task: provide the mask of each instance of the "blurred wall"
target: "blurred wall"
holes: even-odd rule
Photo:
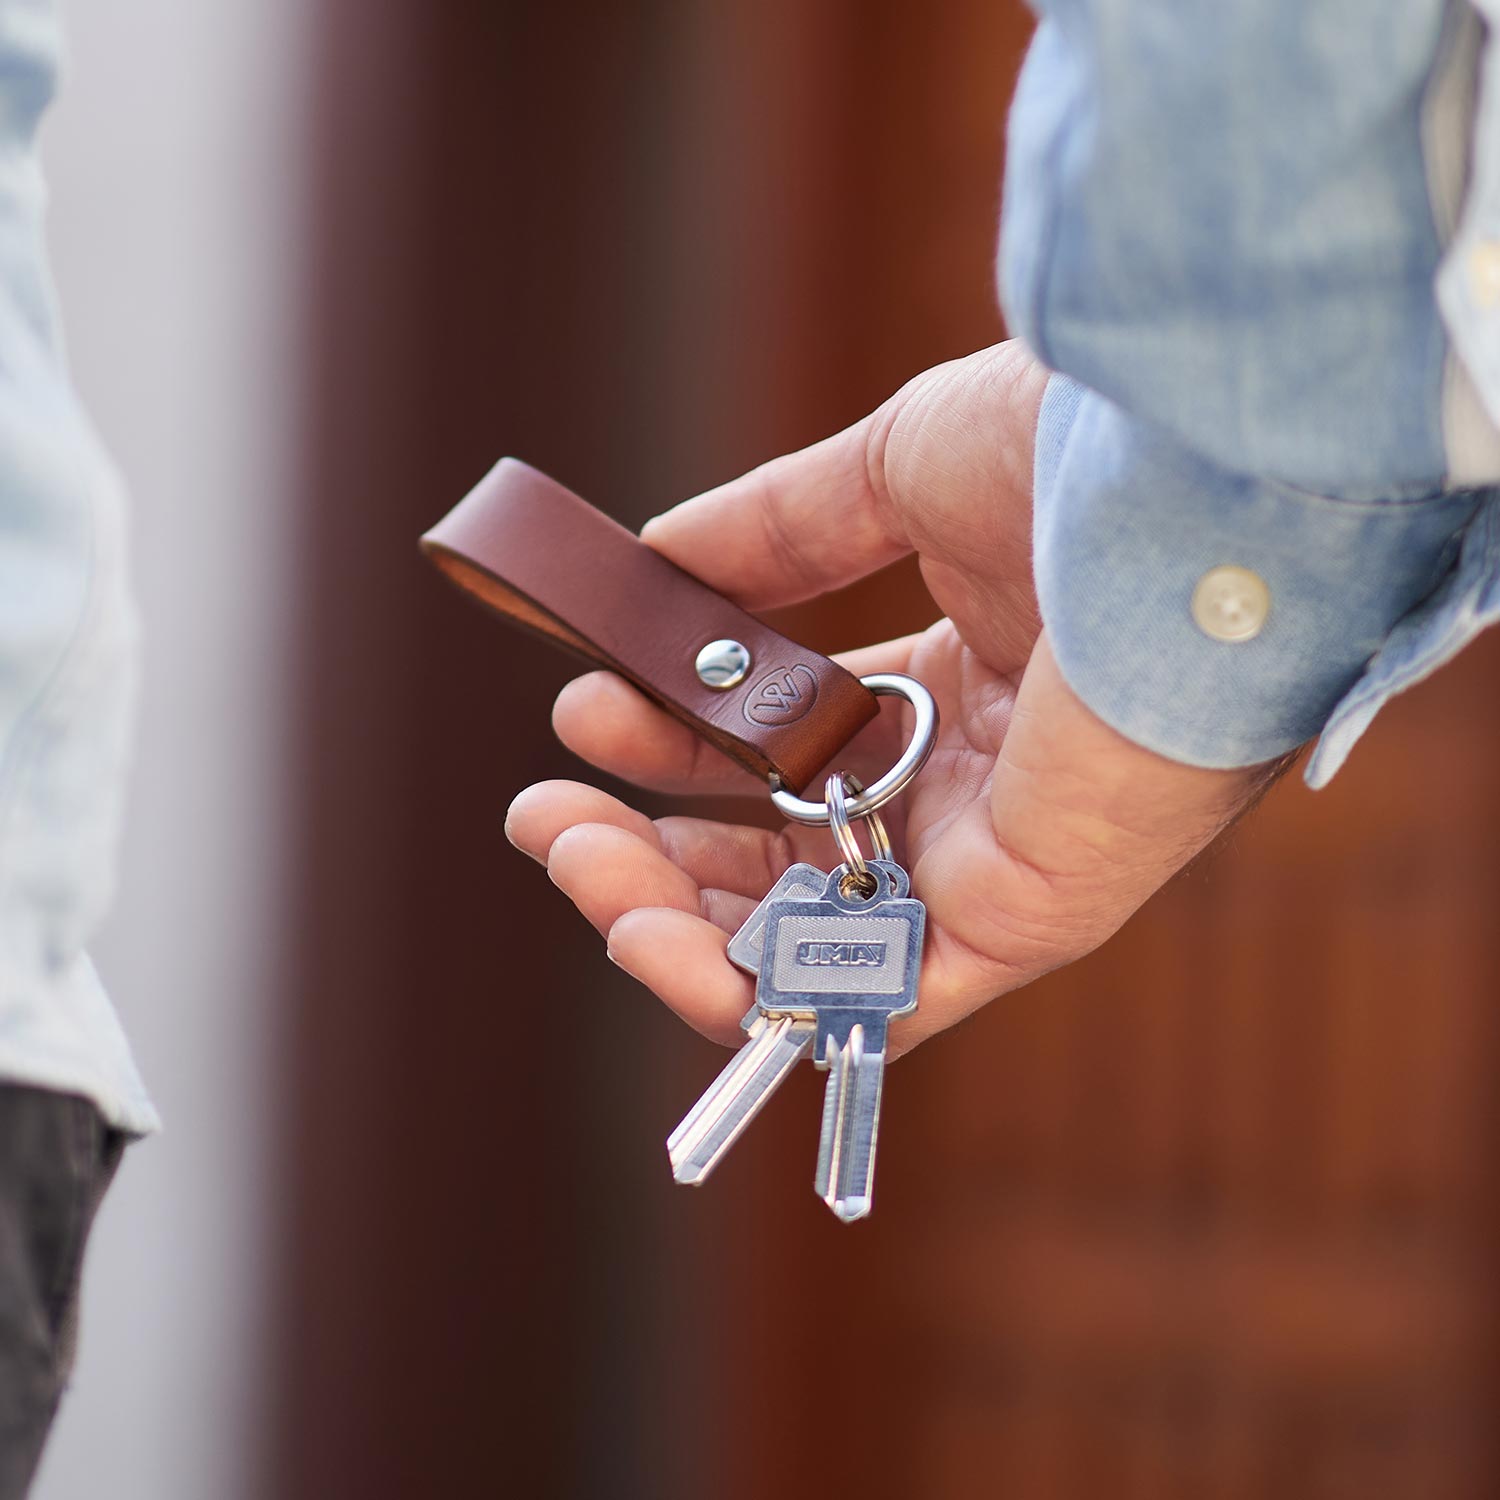
[[[148,669],[118,908],[97,953],[167,1125],[165,1134],[129,1152],[97,1226],[86,1280],[81,1359],[36,1490],[42,1500],[109,1494],[120,1500],[228,1500],[263,1492],[257,1478],[267,1217],[275,1210],[267,1160],[278,1087],[268,1051],[276,1021],[274,924],[282,864],[279,845],[292,512],[288,496],[298,377],[294,340],[302,146],[299,131],[307,9],[289,0],[207,5],[201,0],[73,0],[67,7],[73,54],[45,139],[52,193],[51,240],[77,382],[134,492],[137,577],[147,629]]]
[[[672,1497],[747,1500],[848,1491],[906,1497],[1485,1497],[1495,1494],[1495,987],[1500,977],[1496,637],[1392,708],[1331,790],[1314,797],[1289,779],[1247,829],[1180,879],[1095,957],[1000,1003],[901,1063],[888,1096],[879,1212],[850,1230],[808,1192],[819,1079],[796,1077],[701,1193],[671,1186],[660,1142],[722,1060],[603,960],[602,944],[501,834],[504,805],[529,779],[587,773],[547,739],[548,702],[571,665],[468,607],[415,559],[414,538],[504,451],[530,458],[633,524],[662,505],[856,418],[915,370],[998,337],[991,273],[1003,116],[1029,21],[1019,4],[739,0],[708,6],[325,0],[321,46],[309,535],[300,744],[295,1123],[283,1158],[291,1205],[280,1282],[275,1495]],[[822,647],[899,633],[932,609],[911,572],[898,569],[795,620]]]

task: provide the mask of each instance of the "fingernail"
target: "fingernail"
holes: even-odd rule
[[[545,863],[544,859],[522,845],[513,830],[510,816],[507,814],[503,826],[503,830],[508,842],[521,853],[539,863]]]

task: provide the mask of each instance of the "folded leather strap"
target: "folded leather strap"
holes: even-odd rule
[[[773,772],[799,794],[877,712],[877,700],[854,676],[819,654],[788,640],[658,554],[624,528],[545,475],[514,458],[503,459],[456,508],[422,538],[422,549],[453,581],[493,609],[623,676],[729,756],[760,776]],[[700,680],[695,661],[703,646],[719,640],[739,641],[751,654],[745,680],[728,689],[713,689]]]

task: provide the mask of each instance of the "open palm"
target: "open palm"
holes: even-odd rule
[[[1091,950],[1252,800],[1263,775],[1187,768],[1137,746],[1097,719],[1063,682],[1045,641],[1031,584],[1031,470],[1034,432],[1046,374],[1015,341],[926,372],[854,428],[677,507],[647,524],[642,538],[684,568],[751,610],[790,603],[840,587],[912,551],[945,618],[923,633],[838,657],[854,673],[905,671],[925,683],[941,708],[940,734],[928,765],[907,792],[881,810],[929,916],[918,1012],[892,1024],[892,1051],[899,1053],[993,998]],[[703,1033],[733,1044],[754,985],[725,958],[725,940],[787,866],[801,859],[829,869],[837,859],[829,831],[792,825],[781,831],[681,817],[652,820],[594,787],[556,780],[528,788],[512,804],[506,829],[607,938],[609,955]],[[678,792],[742,793],[764,803],[767,789],[611,673],[590,673],[562,691],[553,718],[561,739],[590,762],[645,787]],[[852,743],[840,764],[869,781],[893,761],[907,728],[894,705]]]

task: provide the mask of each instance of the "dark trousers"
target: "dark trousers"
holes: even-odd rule
[[[0,1082],[0,1500],[21,1500],[30,1484],[72,1366],[76,1340],[79,1285],[84,1248],[96,1210],[117,1166],[126,1138],[106,1125],[90,1101],[74,1096]]]

